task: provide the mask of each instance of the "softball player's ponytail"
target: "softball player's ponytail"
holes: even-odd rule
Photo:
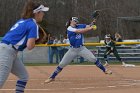
[[[69,27],[71,23],[71,21],[76,21],[74,22],[79,23],[78,17],[72,17],[69,19],[70,20],[66,22],[66,27]]]
[[[47,6],[46,2],[38,0],[27,0],[27,2],[26,2],[22,11],[21,18],[26,19],[35,17],[34,16],[34,10],[37,10],[38,9],[39,11],[38,7],[39,9],[41,5],[46,6]]]
[[[70,23],[72,19],[71,17],[66,23],[66,25],[64,26],[69,27],[70,25]]]

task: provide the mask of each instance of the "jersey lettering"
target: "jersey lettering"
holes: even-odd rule
[[[16,23],[10,30],[11,31],[15,29],[19,26],[19,24],[24,22],[25,21],[20,21]]]
[[[81,38],[81,34],[77,34],[76,37],[76,39],[80,39]]]

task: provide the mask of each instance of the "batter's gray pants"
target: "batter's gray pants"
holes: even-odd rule
[[[66,54],[64,56],[59,64],[60,67],[63,68],[69,64],[72,60],[78,56],[81,56],[91,62],[96,62],[97,59],[96,58],[90,50],[89,50],[84,46],[83,46],[79,48],[70,48]]]
[[[12,48],[12,45],[8,45],[3,43],[0,43],[0,87],[1,89],[7,79],[10,73],[10,72],[17,76],[19,79],[20,80],[24,81],[28,81],[28,74],[25,68],[23,63],[21,62],[17,56],[17,54],[18,52]]]

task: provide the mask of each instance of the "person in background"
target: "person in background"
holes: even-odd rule
[[[59,61],[61,61],[64,55],[64,46],[59,46],[57,47],[58,49]],[[58,40],[57,44],[63,44],[63,40],[62,37]]]
[[[116,32],[115,35],[115,41],[118,42],[123,42],[122,38],[120,34]],[[115,45],[118,46],[122,46],[120,45]]]
[[[68,35],[65,35],[63,40],[63,44],[70,44],[69,40],[67,36]],[[69,50],[70,46],[66,46],[62,49],[64,50],[64,54]]]
[[[110,53],[113,53],[116,58],[122,63],[122,66],[125,66],[125,61],[124,63],[121,57],[120,59],[120,57],[117,50],[115,46],[116,46],[115,42],[111,39],[111,35],[110,34],[106,34],[108,35],[105,35],[105,39],[104,42],[106,46],[106,51],[105,49],[104,55],[105,65],[103,66],[107,66],[105,67],[109,66],[109,63],[108,62]]]
[[[51,63],[53,63],[54,55],[56,58],[56,62],[54,63],[58,63],[58,50],[56,46],[50,46],[49,53],[49,63],[53,64]],[[48,45],[51,44],[57,44],[57,40],[58,41],[55,37],[51,36],[50,37],[50,38],[47,43]]]

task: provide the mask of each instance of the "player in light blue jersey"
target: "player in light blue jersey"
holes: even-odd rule
[[[22,51],[26,48],[29,50],[33,49],[35,46],[35,41],[39,38],[38,29],[39,31],[37,23],[38,22],[42,21],[44,14],[44,12],[49,10],[49,8],[44,6],[42,3],[44,2],[36,2],[36,0],[31,1],[31,0],[25,4],[24,10],[23,8],[22,18],[16,22],[14,26],[9,30],[3,38],[0,44],[0,80],[0,87],[1,89],[7,79],[10,73],[11,73],[18,77],[19,78],[16,84],[16,90],[15,88],[16,93],[24,93],[24,91],[26,84],[28,80],[28,74],[24,66],[24,65],[19,59],[17,55],[18,51]]]
[[[106,69],[101,63],[92,53],[92,52],[87,49],[83,44],[83,33],[93,30],[95,30],[95,28],[92,28],[94,27],[89,25],[83,24],[76,24],[79,22],[77,17],[73,17],[69,20],[68,25],[67,32],[70,43],[70,48],[66,54],[64,56],[54,72],[52,74],[45,82],[45,83],[49,83],[55,80],[55,78],[58,74],[58,73],[62,71],[62,69],[70,63],[74,58],[78,56],[82,56],[83,58],[87,59],[91,62],[94,62],[96,66],[100,68],[105,74],[112,74],[112,72],[111,71]]]

